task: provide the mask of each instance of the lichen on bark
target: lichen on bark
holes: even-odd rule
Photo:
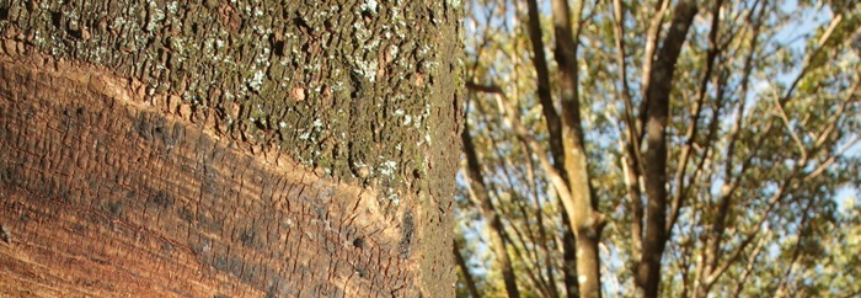
[[[456,76],[459,48],[448,44],[456,32],[458,9],[444,2],[400,1],[380,4],[370,0],[348,1],[280,1],[276,0],[212,1],[191,5],[186,1],[146,0],[97,1],[46,1],[0,1],[0,9],[6,13],[0,24],[0,34],[31,46],[58,59],[66,59],[102,65],[121,77],[132,78],[134,87],[156,105],[170,105],[181,116],[211,125],[226,136],[251,144],[279,146],[294,159],[334,177],[350,181],[357,179],[377,187],[392,203],[397,203],[401,187],[409,183],[402,178],[427,175],[429,146],[437,137],[436,128],[429,125],[432,114],[449,106],[450,98],[434,99],[447,91],[448,77]]]

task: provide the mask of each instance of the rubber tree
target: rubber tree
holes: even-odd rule
[[[458,1],[302,1],[298,0],[206,1],[123,0],[119,1],[0,1],[0,221],[2,225],[0,294],[15,296],[113,296],[272,297],[453,296],[455,275],[452,260],[452,197],[460,137],[460,58]]]

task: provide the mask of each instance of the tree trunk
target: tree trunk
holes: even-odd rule
[[[565,166],[565,152],[562,140],[562,123],[554,106],[551,92],[549,68],[547,63],[539,18],[538,4],[536,0],[528,0],[528,30],[533,53],[532,61],[536,70],[537,80],[537,94],[541,104],[542,112],[548,130],[550,149],[553,160],[553,167],[565,181],[566,186],[570,188],[568,177]],[[576,239],[569,215],[565,208],[560,208],[560,216],[563,220],[563,271],[565,287],[568,298],[580,298],[576,250]],[[558,203],[562,206],[565,206],[560,196]]]
[[[459,79],[458,8],[443,2],[428,4],[404,0],[404,4],[344,1],[329,6],[314,2],[261,0],[250,4],[230,4],[224,1],[71,1],[0,1],[0,219],[7,241],[0,243],[0,292],[10,296],[289,297],[454,296],[454,271],[451,260],[452,201],[460,122]]]
[[[635,282],[646,298],[659,298],[661,279],[660,274],[663,255],[667,242],[670,238],[670,231],[667,227],[668,192],[667,187],[667,127],[669,119],[670,97],[676,65],[689,29],[698,10],[696,0],[678,1],[670,28],[655,61],[655,65],[649,76],[650,84],[647,89],[647,119],[645,135],[648,148],[644,155],[646,163],[645,188],[648,201],[646,208],[645,237],[643,243],[641,258],[635,278]]]
[[[571,18],[571,9],[567,0],[555,0],[551,2],[554,25],[554,34],[556,41],[555,58],[559,67],[560,78],[559,82],[562,113],[562,140],[565,155],[564,162],[572,201],[567,204],[569,219],[577,240],[577,268],[580,296],[586,298],[601,298],[601,289],[599,243],[604,222],[603,215],[597,210],[598,204],[594,189],[592,185],[588,166],[585,139],[580,111],[578,57],[577,53],[581,18],[583,10],[583,1],[577,1],[573,11],[574,19]]]

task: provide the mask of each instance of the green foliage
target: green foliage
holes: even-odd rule
[[[764,1],[703,1],[678,61],[672,86],[668,132],[668,202],[680,197],[681,207],[663,258],[662,296],[840,297],[861,291],[861,209],[851,196],[859,191],[861,162],[861,49],[861,5],[804,2],[794,4]],[[503,221],[522,297],[551,297],[564,294],[562,228],[567,222],[559,213],[562,208],[540,158],[550,158],[550,140],[537,94],[537,84],[527,26],[526,4],[521,1],[477,0],[466,3],[467,81],[479,86],[498,86],[500,93],[474,88],[468,93],[467,119],[478,153],[490,197]],[[629,126],[638,129],[643,97],[648,29],[659,2],[622,0],[625,77],[620,73],[613,1],[585,2],[578,55],[580,99],[592,180],[602,213],[610,220],[602,235],[602,278],[604,295],[629,297],[635,294],[632,269],[639,253],[632,242],[632,201],[647,201],[630,193],[628,184],[641,185],[626,178],[626,161],[636,158],[627,151]],[[465,180],[459,180],[462,190],[458,207],[459,233],[471,247],[462,251],[473,262],[470,269],[486,297],[505,295],[504,286],[487,245],[486,222],[467,192]],[[555,108],[560,110],[557,68],[553,61],[554,40],[549,3],[540,0],[543,39],[548,57]],[[531,150],[511,122],[515,116],[544,150]],[[674,12],[670,4],[658,34],[665,35]],[[627,110],[624,99],[630,95],[632,110]],[[505,105],[516,107],[516,115],[506,111]],[[712,27],[714,17],[719,17],[717,29]]]

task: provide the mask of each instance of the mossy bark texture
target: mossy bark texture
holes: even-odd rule
[[[452,205],[460,128],[459,1],[309,1],[293,0],[199,1],[123,0],[119,1],[65,0],[0,1],[0,220],[3,236],[0,249],[0,293],[17,296],[288,297],[453,297],[454,272],[451,261]]]

